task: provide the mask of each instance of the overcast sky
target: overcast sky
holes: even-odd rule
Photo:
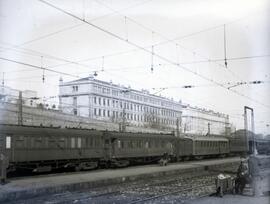
[[[85,77],[97,71],[97,79],[108,81],[118,84],[129,86],[135,89],[147,89],[152,93],[156,93],[162,88],[167,88],[157,94],[180,100],[185,103],[218,111],[230,115],[230,121],[234,123],[237,128],[243,128],[243,109],[245,105],[254,108],[255,114],[255,128],[258,133],[270,133],[270,107],[270,17],[269,0],[80,0],[50,0],[46,1],[59,8],[89,22],[97,27],[85,23],[37,0],[0,0],[0,57],[41,67],[42,66],[57,71],[75,75],[81,77]],[[17,89],[29,89],[38,91],[38,96],[58,96],[58,84],[60,75],[66,82],[77,78],[61,74],[45,71],[45,83],[42,82],[42,70],[1,59],[0,64],[0,71],[5,73],[5,85]],[[231,86],[238,82],[248,82],[261,80],[266,83],[254,85],[239,85],[229,90],[225,88]],[[228,67],[224,67],[224,24],[226,36],[226,53],[228,60]],[[152,57],[151,52],[152,44],[154,53],[153,60],[153,72],[151,72]],[[180,88],[186,85],[192,85],[197,87],[189,89]],[[147,50],[138,49],[139,46]]]

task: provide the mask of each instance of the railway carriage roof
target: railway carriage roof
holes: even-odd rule
[[[119,132],[108,132],[110,136],[112,136],[118,138],[125,138],[123,137],[132,138],[156,138],[163,139],[161,138],[172,139],[176,137],[172,134],[166,134],[150,133],[139,133],[123,132],[125,133]]]
[[[27,126],[7,125],[0,125],[0,133],[3,132],[7,134],[17,134],[26,135],[39,134],[37,133],[59,136],[79,136],[100,135],[101,137],[102,133],[103,132],[95,130],[77,129],[60,128],[46,127],[41,127]]]
[[[221,141],[228,142],[228,139],[223,137],[213,137],[203,136],[199,136],[197,137],[186,137],[184,138],[189,139],[193,141]]]
[[[141,138],[175,138],[174,135],[170,134],[147,133],[135,133],[127,132],[123,133],[108,131],[95,130],[87,129],[83,129],[63,128],[49,127],[29,126],[7,125],[0,125],[0,133],[10,134],[27,135],[35,135],[39,134],[46,135],[63,137],[68,136],[98,136],[102,137],[104,133],[109,135],[108,136],[118,137]]]

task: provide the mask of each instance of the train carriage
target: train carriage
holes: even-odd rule
[[[192,146],[193,148],[193,140],[189,138],[185,137],[181,137],[176,139],[174,144],[175,146],[174,151],[175,149],[175,155],[176,161],[187,160],[191,158],[193,153]]]
[[[229,152],[229,143],[228,139],[222,137],[218,137],[202,136],[193,135],[193,136],[178,138],[175,144],[176,146],[176,151],[175,155],[177,160],[186,160],[194,158],[201,159],[205,157],[220,155],[226,156]]]
[[[247,140],[246,135],[246,131],[244,130],[237,130],[237,131],[231,134],[229,139],[230,147],[230,154],[235,155],[248,152]],[[252,132],[248,132],[249,134],[253,134]]]
[[[39,172],[44,171],[49,171],[54,168],[69,167],[73,167],[77,169],[89,169],[97,166],[99,158],[104,157],[103,144],[103,132],[92,130],[69,129],[34,127],[5,125],[0,125],[0,135],[5,138],[6,142],[5,149],[5,154],[9,159],[10,169],[20,168],[18,169],[28,169]]]
[[[172,134],[158,134],[136,133],[126,133],[110,132],[111,150],[110,154],[111,158],[112,165],[119,166],[123,166],[127,165],[131,162],[132,163],[144,163],[148,162],[157,161],[165,154],[172,155],[174,151],[173,149],[173,145],[175,138]]]
[[[229,143],[228,139],[220,137],[213,137],[203,136],[205,137],[200,137],[192,138],[193,142],[193,156],[202,156],[221,155],[225,155],[229,153]]]

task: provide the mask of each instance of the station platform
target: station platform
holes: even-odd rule
[[[118,169],[108,169],[83,172],[69,173],[64,173],[52,175],[53,174],[48,175],[29,177],[24,178],[12,179],[5,185],[0,185],[0,203],[7,201],[18,199],[23,199],[56,193],[61,193],[67,191],[73,191],[91,188],[113,184],[116,184],[143,179],[149,179],[163,176],[186,173],[194,173],[206,170],[221,171],[227,166],[231,166],[233,164],[238,165],[240,162],[240,158],[236,157],[231,158],[213,159],[198,161],[192,161],[176,163],[173,163],[166,166],[152,165],[136,166]]]
[[[209,197],[201,198],[197,200],[189,201],[183,203],[186,204],[231,204],[235,203],[240,204],[269,204],[270,202],[270,197],[268,196],[264,196],[254,197],[250,196],[234,195],[225,195],[225,196],[221,198],[219,197]]]

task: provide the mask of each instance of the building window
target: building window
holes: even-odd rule
[[[94,104],[98,103],[97,102],[97,98],[95,96],[94,98]]]
[[[74,109],[73,112],[74,115],[77,115],[78,114],[77,109]]]
[[[73,92],[77,92],[78,90],[78,86],[72,86],[72,90]]]
[[[110,111],[108,110],[107,112],[107,116],[110,117]]]
[[[106,99],[103,99],[103,104],[105,107],[106,103]]]
[[[99,109],[99,114],[97,115],[101,116],[101,109]]]
[[[107,99],[107,106],[110,106],[110,101],[111,100]]]
[[[105,118],[106,114],[106,111],[104,109],[103,111],[103,115]]]
[[[99,98],[98,101],[99,101],[99,105],[101,105],[101,98]]]
[[[98,109],[94,108],[94,113],[95,117],[97,114],[97,110]]]
[[[73,97],[73,106],[77,106],[77,97]]]

